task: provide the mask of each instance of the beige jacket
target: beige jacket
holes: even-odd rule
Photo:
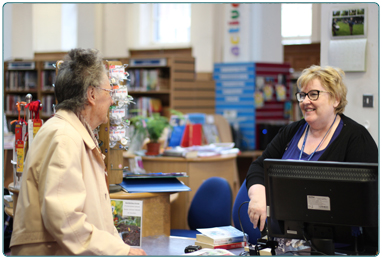
[[[105,170],[104,157],[83,125],[74,113],[60,110],[54,116],[46,122],[35,137],[26,158],[13,227],[13,232],[10,247],[13,255],[127,255],[131,248],[122,241],[113,223],[110,199],[105,179]]]

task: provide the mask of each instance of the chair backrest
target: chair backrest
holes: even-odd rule
[[[245,179],[239,190],[235,199],[232,211],[232,216],[234,225],[237,229],[242,230],[240,225],[239,216],[239,207],[240,209],[240,217],[241,223],[243,227],[244,232],[248,234],[249,239],[248,242],[252,244],[257,244],[257,239],[261,237],[261,233],[259,229],[258,228],[254,229],[248,215],[248,203],[246,203],[241,206],[242,203],[249,200],[248,194],[246,186],[246,181]]]
[[[231,187],[226,179],[219,177],[211,177],[203,182],[196,192],[191,203],[188,214],[188,223],[191,230],[194,230],[198,228],[207,228],[231,225],[232,193]]]

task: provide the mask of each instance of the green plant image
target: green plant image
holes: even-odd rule
[[[141,217],[131,216],[127,216],[123,217],[123,201],[119,200],[111,200],[111,204],[114,224],[116,228],[120,234],[124,242],[129,245],[134,246],[140,246],[141,226]]]
[[[145,117],[140,115],[130,118],[130,121],[132,125],[133,125],[135,129],[135,133],[138,132],[146,134],[150,140],[150,142],[158,142],[158,141],[162,134],[165,128],[169,127],[170,129],[171,127],[168,117],[162,116],[158,113],[153,113],[150,117]],[[183,114],[182,113],[175,110],[171,110],[171,113],[177,115],[182,118],[183,118]]]

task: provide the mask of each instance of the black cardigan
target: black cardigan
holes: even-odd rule
[[[378,163],[378,149],[376,144],[372,137],[365,127],[359,124],[345,115],[340,115],[343,122],[343,127],[340,133],[337,137],[326,149],[319,159],[319,161],[359,162]],[[261,156],[251,164],[247,173],[246,180],[247,190],[254,184],[260,184],[264,185],[264,175],[263,160],[267,158],[281,159],[291,140],[299,128],[307,122],[303,119],[292,123],[282,128],[266,148]]]

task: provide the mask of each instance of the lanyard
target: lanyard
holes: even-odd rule
[[[337,117],[337,113],[335,117],[335,118],[332,124],[324,136],[319,144],[314,151],[309,157],[307,160],[308,161],[310,161],[312,157],[313,157],[317,150],[320,146],[327,135],[331,129],[335,122]],[[306,128],[306,132],[302,146],[299,157],[299,160],[301,160],[302,154],[304,150],[305,145],[309,130],[309,123]]]

